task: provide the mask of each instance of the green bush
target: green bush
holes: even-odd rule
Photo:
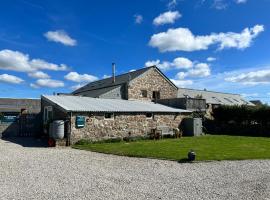
[[[212,114],[215,120],[209,120],[205,121],[204,125],[208,133],[213,133],[218,132],[221,134],[231,134],[242,135],[265,136],[270,136],[270,107],[265,105],[261,106],[220,106],[214,109]]]

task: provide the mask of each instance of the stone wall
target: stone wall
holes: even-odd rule
[[[133,136],[141,136],[145,135],[158,126],[168,126],[171,128],[179,128],[181,122],[183,118],[183,115],[167,114],[154,114],[152,118],[146,118],[146,115],[141,113],[134,114],[126,113],[115,113],[114,118],[112,119],[104,119],[104,114],[100,113],[101,114],[94,114],[76,113],[78,114],[73,114],[72,121],[71,139],[71,143],[75,143],[77,141],[81,139],[86,139],[97,140],[114,137],[125,137],[130,135]],[[75,122],[76,116],[86,116],[86,121],[84,128],[76,128]]]
[[[152,95],[153,91],[159,91],[160,93],[160,98],[162,99],[175,98],[177,97],[177,88],[176,88],[170,83],[154,68],[153,68],[148,71],[132,81],[131,82],[128,89],[128,99],[133,99],[146,100],[151,101],[152,99]],[[147,92],[147,97],[142,97],[141,90],[146,90]]]

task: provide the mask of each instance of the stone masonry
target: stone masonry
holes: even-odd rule
[[[128,90],[128,99],[130,100],[134,99],[151,101],[152,99],[152,95],[153,91],[159,91],[160,93],[160,98],[163,99],[176,98],[177,96],[177,88],[175,87],[166,79],[154,68],[153,68],[148,71],[132,81],[130,83]],[[147,92],[147,97],[142,97],[142,90],[146,90]]]
[[[143,136],[150,132],[150,131],[158,126],[167,126],[171,128],[179,128],[181,122],[184,116],[183,115],[165,114],[154,114],[152,118],[147,118],[145,114],[139,113],[134,114],[128,113],[115,113],[113,119],[104,119],[104,114],[95,114],[75,113],[72,118],[71,143],[75,143],[77,141],[81,139],[86,139],[97,140],[115,137],[121,137],[121,138],[129,136]],[[85,128],[76,128],[75,119],[77,114],[78,115],[87,117],[86,118]]]

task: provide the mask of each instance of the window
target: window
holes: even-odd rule
[[[114,114],[112,113],[105,113],[104,116],[105,119],[114,119]]]
[[[47,123],[51,121],[53,117],[52,116],[52,106],[45,106],[44,109],[44,116],[43,114],[44,123]]]
[[[160,92],[158,91],[153,91],[152,97],[155,101],[155,99],[160,99]]]
[[[146,118],[150,118],[148,119],[153,118],[153,113],[146,113]]]
[[[145,98],[147,97],[147,90],[141,90],[141,96]]]

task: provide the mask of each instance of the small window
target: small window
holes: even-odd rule
[[[150,118],[148,119],[153,118],[153,113],[146,113],[146,118]]]
[[[141,96],[145,98],[147,97],[147,90],[141,90]]]
[[[153,91],[152,98],[155,99],[160,99],[160,92],[158,91]]]
[[[53,113],[52,110],[52,106],[47,106],[45,107],[44,108],[44,114],[43,119],[44,117],[44,122],[45,124],[51,121],[53,117],[52,114]]]
[[[112,113],[105,113],[104,116],[105,119],[114,119],[114,114]]]

